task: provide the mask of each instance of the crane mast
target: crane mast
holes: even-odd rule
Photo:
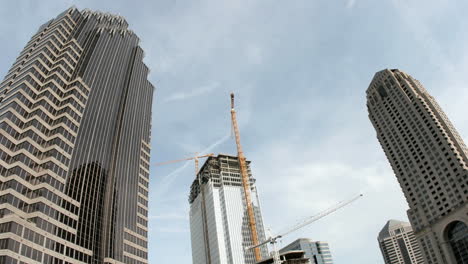
[[[258,240],[258,236],[256,222],[251,196],[250,179],[247,170],[246,159],[243,152],[240,141],[240,134],[237,122],[236,112],[234,108],[234,95],[235,94],[231,93],[231,115],[232,125],[234,132],[237,149],[239,166],[242,182],[246,203],[250,229],[251,233],[251,237],[253,245],[257,245],[259,241]],[[254,253],[256,261],[261,261],[260,247],[254,247]]]

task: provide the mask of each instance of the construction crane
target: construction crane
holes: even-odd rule
[[[243,152],[240,141],[240,134],[237,122],[236,112],[234,106],[234,93],[231,93],[231,113],[232,127],[234,131],[235,138],[237,149],[239,166],[242,182],[245,198],[249,223],[251,238],[253,245],[257,245],[259,241],[258,240],[258,235],[257,231],[256,220],[252,203],[250,181],[249,176],[247,170],[246,159]],[[257,262],[261,260],[260,248],[255,246],[254,251],[255,258]]]
[[[363,194],[358,194],[360,195],[356,196],[349,200],[340,202],[334,206],[330,208],[315,215],[306,218],[289,228],[284,232],[278,235],[269,238],[262,242],[250,247],[247,247],[246,250],[258,249],[262,246],[267,244],[271,244],[273,249],[272,250],[273,259],[275,264],[280,264],[284,262],[280,258],[280,254],[276,247],[277,240],[289,234],[310,224],[346,206],[355,201],[363,196]]]
[[[199,158],[210,157],[214,156],[214,154],[212,153],[204,155],[191,157],[183,159],[175,160],[168,161],[154,164],[156,166],[164,165],[173,163],[182,162],[180,161],[194,160],[195,162],[195,175],[199,174],[198,173],[199,167]],[[197,152],[196,154],[198,154]]]
[[[208,225],[206,219],[206,215],[207,215],[206,211],[205,196],[204,188],[202,186],[202,178],[200,174],[199,176],[199,158],[210,157],[214,156],[214,154],[212,153],[204,155],[199,155],[196,152],[196,156],[183,159],[169,161],[153,164],[156,166],[164,165],[183,161],[194,160],[195,162],[195,175],[197,178],[200,190],[202,202],[202,217],[204,221],[203,222],[204,239],[205,245],[205,251],[207,262],[207,264],[211,264],[210,247],[209,243],[208,230]]]

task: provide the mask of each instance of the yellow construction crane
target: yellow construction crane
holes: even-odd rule
[[[199,158],[210,157],[215,156],[213,155],[215,154],[211,153],[209,154],[191,157],[183,159],[169,161],[153,164],[156,166],[164,165],[183,161],[194,160],[195,162],[195,175],[198,181],[199,186],[202,200],[202,213],[203,223],[205,247],[205,251],[207,262],[207,264],[211,264],[210,248],[209,241],[208,232],[208,228],[206,218],[206,214],[205,194],[204,189],[202,185],[202,179],[201,175],[197,174],[199,173]]]
[[[240,134],[237,122],[236,113],[234,106],[234,93],[231,93],[231,114],[232,126],[234,131],[237,149],[239,165],[242,182],[246,203],[249,222],[250,229],[251,233],[251,237],[253,245],[257,245],[259,243],[256,222],[256,220],[252,203],[250,181],[249,176],[247,170],[246,159],[243,152],[240,141]],[[260,247],[253,248],[254,252],[255,258],[257,262],[261,260]]]

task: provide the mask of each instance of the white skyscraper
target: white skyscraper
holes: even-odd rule
[[[255,264],[253,251],[245,251],[245,248],[252,245],[251,235],[249,225],[237,156],[220,155],[216,157],[209,157],[198,174],[202,177],[202,184],[201,189],[197,178],[192,184],[189,198],[190,206],[190,221],[192,254],[193,264]],[[255,183],[248,165],[248,172],[250,177],[252,200],[254,207],[259,240],[263,241],[265,237],[263,223]],[[268,257],[267,247],[262,247],[261,252],[263,257]]]
[[[319,241],[314,241],[310,239],[301,238],[294,241],[280,250],[281,254],[289,251],[300,250],[305,252],[305,257],[309,259],[311,264],[333,264],[332,256],[330,250],[329,246],[327,242]]]
[[[390,219],[380,232],[378,238],[379,245],[385,262],[385,264],[422,264],[424,263],[422,254],[416,239],[414,235],[412,227],[409,223]]]

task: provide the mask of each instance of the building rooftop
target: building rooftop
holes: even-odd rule
[[[287,261],[284,263],[298,264],[305,263],[303,264],[309,263],[309,259],[308,259],[304,257],[305,253],[304,251],[298,250],[293,250],[295,251],[290,251],[283,253],[280,254],[280,257],[285,259]],[[271,257],[269,258],[256,263],[259,264],[269,264],[273,263],[273,258]]]
[[[393,219],[388,221],[379,233],[378,238],[379,241],[381,241],[385,239],[386,238],[391,236],[390,232],[396,229],[403,227],[410,227],[410,224],[407,222],[397,220],[393,220]]]
[[[221,171],[229,170],[230,173],[234,172],[231,170],[238,170],[238,157],[233,155],[219,153],[217,156],[211,156],[207,158],[205,162],[200,169],[197,176],[194,180],[191,186],[190,190],[189,199],[188,198],[190,204],[195,200],[198,195],[200,191],[200,187],[199,176],[203,185],[214,177],[216,182],[215,186],[219,186],[221,184],[225,185],[229,181],[224,179],[220,176]],[[250,162],[247,159],[247,170],[250,176],[251,186],[256,182],[252,177],[249,166]],[[228,163],[229,168],[220,166],[219,161]],[[232,184],[241,186],[241,182],[237,183]],[[240,173],[238,176],[234,176],[231,174],[231,177],[240,177]]]

